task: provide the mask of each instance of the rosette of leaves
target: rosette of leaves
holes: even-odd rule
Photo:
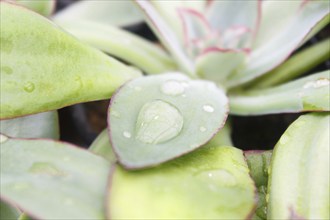
[[[1,159],[1,199],[7,204],[1,203],[2,214],[16,218],[22,211],[37,219],[169,218],[186,218],[245,219],[251,217],[256,206],[258,218],[264,218],[266,213],[261,213],[266,205],[264,201],[269,200],[267,216],[271,218],[282,216],[286,218],[317,216],[328,216],[319,210],[301,211],[310,204],[306,200],[317,198],[328,189],[322,188],[314,195],[304,197],[302,205],[298,201],[278,200],[278,196],[302,198],[303,187],[298,186],[291,197],[286,194],[292,190],[282,186],[281,176],[285,171],[277,154],[285,155],[286,149],[275,150],[271,167],[271,177],[267,191],[269,199],[263,200],[264,191],[258,190],[260,199],[257,206],[255,185],[260,189],[266,185],[267,175],[260,171],[259,159],[248,159],[247,165],[241,150],[228,146],[231,141],[226,128],[217,133],[223,126],[229,113],[243,115],[309,111],[329,111],[329,70],[291,82],[287,81],[303,73],[328,57],[327,40],[292,57],[280,67],[276,68],[291,53],[312,36],[329,21],[329,8],[325,1],[264,2],[258,1],[149,1],[122,2],[116,1],[103,1],[101,5],[94,1],[82,1],[69,8],[73,16],[65,12],[54,17],[55,22],[73,35],[68,34],[51,21],[33,12],[15,4],[1,1],[1,90],[0,117],[7,120],[1,123]],[[69,144],[40,138],[58,138],[57,120],[55,110],[72,104],[110,98],[111,102],[108,114],[108,130],[94,142],[89,152],[74,148]],[[163,44],[165,49],[117,27],[140,22],[143,15],[147,15],[147,20]],[[50,7],[53,1],[44,1],[36,6],[30,1],[23,1],[25,5],[46,15],[44,8]],[[314,161],[327,146],[321,141],[315,157],[309,157],[303,152],[304,159]],[[303,141],[309,150],[311,141],[317,135],[311,131]],[[296,157],[291,172],[296,172],[300,167]],[[165,74],[142,77],[140,69],[147,74]],[[328,202],[323,199],[317,203],[322,207]],[[320,161],[321,173],[328,172]],[[326,185],[326,180],[317,175],[317,179]],[[314,187],[306,175],[302,179]],[[128,13],[135,14],[129,19],[125,18]],[[298,144],[287,142],[289,148]],[[288,181],[298,182],[296,176]],[[115,58],[134,66],[130,67]],[[314,124],[309,128],[317,131]],[[309,164],[307,169],[312,170],[313,166]],[[114,13],[103,13],[109,9]],[[292,206],[291,213],[286,210]],[[91,11],[89,5],[95,5]],[[143,169],[131,171],[127,169]]]

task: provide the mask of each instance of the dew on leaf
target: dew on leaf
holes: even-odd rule
[[[202,132],[205,132],[207,129],[203,126],[202,126],[198,129]]]
[[[204,105],[203,108],[204,111],[207,112],[211,113],[214,112],[214,108],[210,105]]]
[[[170,80],[161,85],[161,92],[167,95],[169,95],[176,96],[181,94],[184,93],[185,89],[184,85],[180,82],[175,80]]]
[[[124,131],[123,134],[124,137],[127,138],[131,138],[131,133],[127,131]]]
[[[304,89],[313,88],[318,88],[326,86],[330,84],[330,83],[329,79],[325,78],[321,78],[323,79],[319,79],[315,81],[305,83],[303,87]]]
[[[24,86],[24,90],[29,93],[33,92],[35,88],[35,85],[31,82],[27,82]]]
[[[3,143],[7,141],[8,139],[8,137],[1,134],[0,135],[0,143]]]
[[[28,171],[31,173],[38,174],[48,175],[53,176],[65,176],[66,174],[62,171],[61,171],[54,165],[50,163],[46,162],[37,162],[33,163],[31,167],[30,167]]]
[[[208,170],[198,173],[198,177],[203,179],[208,182],[210,189],[215,190],[221,186],[235,186],[237,183],[235,176],[228,171],[224,169],[217,169],[213,170]]]
[[[160,100],[155,100],[145,104],[141,109],[138,116],[136,126],[136,139],[144,143],[150,144],[153,143],[155,144],[167,141],[175,137],[179,134],[182,129],[183,125],[183,117],[177,108],[167,102]]]

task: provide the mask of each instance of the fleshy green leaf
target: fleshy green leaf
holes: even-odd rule
[[[55,0],[13,0],[15,1],[19,4],[24,6],[40,14],[45,16],[49,16],[54,12],[55,8],[55,4],[56,4]]]
[[[258,194],[258,202],[257,207],[253,216],[252,217],[253,220],[257,220],[261,219],[266,220],[267,218],[267,206],[266,199],[268,179],[268,171],[270,164],[272,153],[272,151],[255,151],[251,150],[253,151],[247,151],[244,153],[247,161],[248,166],[250,170],[250,174],[256,185]]]
[[[141,75],[138,71],[128,67],[117,61],[96,50],[84,45],[62,31],[53,24],[43,17],[33,12],[17,6],[1,1],[1,59],[1,80],[0,84],[1,90],[1,106],[0,118],[10,118],[45,111],[56,109],[75,103],[109,98],[114,90],[130,79]]]
[[[188,57],[184,50],[183,46],[180,41],[179,37],[170,25],[160,15],[150,2],[143,0],[135,0],[138,5],[141,9],[145,16],[145,18],[149,25],[153,30],[154,32],[162,42],[177,61],[178,64],[184,72],[194,77],[194,67],[192,61]]]
[[[296,77],[305,73],[323,62],[330,59],[329,47],[330,49],[330,38],[329,38],[317,44],[307,48],[296,54],[290,58],[284,63],[278,67],[266,74],[259,78],[246,87],[250,88],[264,88],[280,84],[280,83],[284,83]]]
[[[241,94],[230,95],[230,113],[238,115],[248,115],[267,114],[283,112],[321,111],[330,111],[330,88],[330,71],[325,71],[320,73],[315,74],[278,86],[272,88],[249,91],[244,92]]]
[[[16,220],[20,215],[20,211],[16,208],[12,207],[8,204],[7,204],[2,201],[0,201],[0,219],[3,220]]]
[[[223,86],[225,86],[225,82],[227,77],[242,66],[242,68],[245,60],[246,54],[244,51],[225,50],[223,51],[216,50],[212,50],[198,57],[196,61],[196,72],[199,77],[213,81],[219,83]]]
[[[159,47],[146,40],[121,29],[107,25],[88,22],[77,21],[72,23],[67,22],[59,23],[62,28],[63,28],[81,40],[109,54],[119,58],[144,70],[145,72],[150,74],[163,72],[177,69],[174,60]]]
[[[47,140],[10,139],[5,136],[1,135],[1,177],[0,181],[1,191],[1,198],[16,205],[26,213],[39,219],[104,219],[104,211],[103,203],[107,182],[107,176],[109,171],[110,165],[106,160],[89,152],[64,143]]]
[[[232,75],[228,80],[228,86],[231,87],[247,82],[269,71],[283,62],[300,44],[313,27],[322,19],[329,14],[330,8],[327,0],[313,1],[302,1],[267,1],[262,3],[263,15],[261,21],[261,25],[255,45],[252,48],[251,54],[246,62],[246,66],[244,70]]]
[[[11,137],[26,138],[42,138],[59,139],[59,128],[58,115],[56,110],[51,112],[46,112],[22,117],[13,119],[1,120],[0,123],[0,133],[4,134]]]
[[[110,163],[114,163],[116,162],[116,158],[111,146],[108,130],[106,129],[102,131],[93,142],[89,148],[90,151],[103,157],[109,161]]]
[[[255,206],[255,187],[248,173],[248,169],[241,150],[231,147],[205,147],[155,168],[138,171],[127,171],[119,166],[115,167],[111,179],[111,187],[109,192],[108,205],[108,218],[115,219],[229,219],[247,219],[251,213]]]
[[[83,0],[85,1],[80,1],[73,4],[56,14],[53,19],[57,22],[64,22],[71,21],[75,22],[84,20],[87,21],[92,21],[97,23],[108,24],[116,26],[129,26],[137,24],[143,21],[143,16],[142,14],[131,1],[113,0],[108,1],[100,0],[92,0],[94,1],[87,0]]]
[[[330,117],[329,113],[315,113],[301,116],[286,130],[275,147],[272,158],[268,188],[269,192],[268,209],[268,219],[330,219],[329,208],[329,183],[330,177],[329,148],[330,144],[329,135],[330,131],[329,126]]]
[[[207,146],[211,147],[224,146],[233,146],[233,143],[231,137],[231,125],[230,120],[227,119],[227,120],[223,128],[213,137],[212,138],[207,144]]]
[[[207,142],[223,125],[227,116],[227,110],[228,101],[226,96],[222,90],[216,87],[215,83],[199,80],[191,80],[187,77],[181,74],[163,74],[165,75],[150,76],[130,81],[118,90],[116,94],[111,101],[108,120],[111,142],[121,164],[128,168],[138,168],[155,165],[179,156],[195,149]]]
[[[33,219],[29,217],[29,216],[24,213],[20,215],[18,219],[19,220],[33,220]]]

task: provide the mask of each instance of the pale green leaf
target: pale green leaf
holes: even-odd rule
[[[301,116],[287,129],[275,146],[270,167],[270,177],[268,187],[269,192],[268,211],[268,219],[330,219],[329,202],[329,195],[330,165],[329,160],[330,156],[329,151],[329,135],[330,131],[329,127],[330,117],[329,113],[315,113]]]
[[[24,6],[44,16],[49,16],[54,12],[56,3],[55,0],[13,0],[15,1],[19,4]]]
[[[230,76],[227,83],[230,88],[249,81],[269,71],[282,63],[300,44],[313,27],[322,19],[329,14],[330,8],[327,0],[313,1],[304,1],[269,1],[263,2],[263,16],[261,20],[261,27],[258,33],[257,43],[252,48],[251,53],[246,61],[246,65],[244,70]]]
[[[30,115],[12,119],[2,120],[0,122],[0,133],[4,134],[11,137],[28,138],[43,138],[58,139],[60,134],[59,133],[59,127],[58,114],[56,110],[51,112],[46,112],[33,115]]]
[[[228,100],[224,92],[211,82],[200,80],[191,80],[183,74],[164,74],[162,75],[144,77],[130,81],[118,90],[115,96],[113,96],[109,109],[108,126],[109,126],[111,142],[121,164],[128,168],[141,168],[147,166],[152,166],[174,158],[191,151],[206,143],[221,128],[222,128],[228,113]]]
[[[1,192],[1,198],[16,205],[26,213],[39,219],[104,219],[105,212],[103,203],[107,182],[107,178],[110,167],[110,165],[106,160],[87,151],[80,149],[68,144],[49,140],[36,140],[12,139],[5,136],[1,135],[1,177],[0,182]]]
[[[106,159],[111,163],[115,163],[116,161],[116,157],[112,149],[108,132],[108,130],[106,129],[102,131],[93,142],[89,148],[90,151],[105,158]]]
[[[194,66],[191,60],[190,60],[185,52],[182,44],[179,37],[170,25],[166,21],[158,12],[150,2],[143,0],[135,0],[138,5],[143,13],[147,22],[154,32],[166,47],[176,60],[181,69],[187,74],[194,76]]]
[[[330,77],[330,71],[325,71],[320,73],[315,74],[281,85],[266,89],[255,90],[247,91],[236,94],[229,95],[230,101],[230,113],[238,115],[255,115],[288,112],[317,111],[330,111],[330,87],[329,83]]]
[[[296,54],[290,58],[281,65],[252,82],[245,87],[252,88],[264,88],[280,84],[288,81],[296,77],[305,73],[325,61],[330,59],[330,38],[307,48]]]
[[[129,26],[137,24],[143,22],[143,17],[142,13],[138,10],[132,1],[124,0],[91,0],[84,0],[75,3],[66,8],[58,13],[53,17],[54,21],[59,22],[65,22],[70,21],[75,22],[84,20],[88,21],[92,21],[98,23],[107,24],[117,26]]]
[[[160,73],[163,72],[177,69],[174,60],[164,51],[158,46],[142,38],[132,34],[124,30],[104,24],[100,24],[83,21],[84,22],[79,21],[75,22],[65,22],[59,23],[59,25],[79,39],[109,54],[119,58],[142,69],[148,74]]]
[[[1,74],[1,80],[0,84],[1,94],[1,106],[0,118],[10,118],[45,111],[56,109],[76,103],[109,98],[114,91],[126,81],[141,75],[138,71],[128,67],[98,51],[83,44],[64,32],[45,18],[33,12],[17,6],[1,1]]]
[[[189,154],[157,167],[150,169],[138,171],[127,171],[116,165],[111,177],[111,186],[109,190],[108,201],[108,219],[227,219],[248,219],[255,206],[255,187],[253,182],[249,175],[247,166],[242,151],[232,147],[221,147],[203,147]]]

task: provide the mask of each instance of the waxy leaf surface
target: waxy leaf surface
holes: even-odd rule
[[[50,111],[52,112],[37,113],[39,114],[25,116],[17,118],[4,120],[0,120],[0,133],[4,134],[11,137],[24,138],[43,138],[58,139],[60,134],[59,133],[59,126],[58,115],[57,111]]]
[[[315,113],[301,116],[294,122],[290,126],[284,133],[275,147],[274,150],[270,167],[270,178],[268,184],[268,219],[330,219],[329,201],[330,185],[330,165],[329,161],[330,156],[329,152],[330,144],[329,136],[330,130],[329,126],[330,117],[329,113]]]
[[[128,168],[140,168],[155,165],[174,158],[198,148],[212,138],[223,125],[226,119],[228,111],[228,101],[223,91],[217,87],[214,83],[201,80],[191,80],[187,77],[181,74],[169,74],[145,77],[130,81],[118,90],[111,101],[109,112],[108,123],[112,145],[120,163]]]
[[[20,215],[20,211],[18,209],[11,206],[2,201],[0,201],[0,219],[3,220],[16,220]]]
[[[108,197],[108,218],[115,219],[230,219],[247,219],[252,212],[255,206],[255,187],[253,182],[249,175],[249,171],[243,155],[242,151],[233,147],[211,147],[205,146],[189,154],[154,168],[138,171],[128,171],[119,166],[114,168],[110,182],[111,185]]]
[[[5,136],[1,135],[1,177],[0,181],[1,193],[0,195],[2,199],[18,206],[21,210],[38,219],[104,219],[104,211],[103,203],[107,180],[110,164],[104,159],[87,151],[80,149],[68,144],[49,140],[10,139]]]
[[[98,51],[83,44],[64,32],[55,25],[40,15],[22,7],[1,1],[1,42],[1,78],[0,87],[1,91],[0,118],[9,118],[46,111],[52,110],[76,103],[109,98],[114,90],[128,80],[141,74],[137,71],[128,67]]]
[[[14,2],[16,1],[17,3],[26,7],[44,16],[49,16],[54,12],[56,3],[56,0],[14,0]]]
[[[108,130],[106,129],[102,131],[93,142],[89,148],[89,152],[90,151],[105,158],[106,159],[111,163],[112,163],[116,162],[116,158],[111,146]]]
[[[232,114],[243,115],[249,115],[266,114],[286,112],[318,111],[330,111],[330,71],[325,71],[320,73],[315,74],[281,85],[266,89],[255,90],[243,92],[240,94],[236,94],[230,95],[230,109]]]

